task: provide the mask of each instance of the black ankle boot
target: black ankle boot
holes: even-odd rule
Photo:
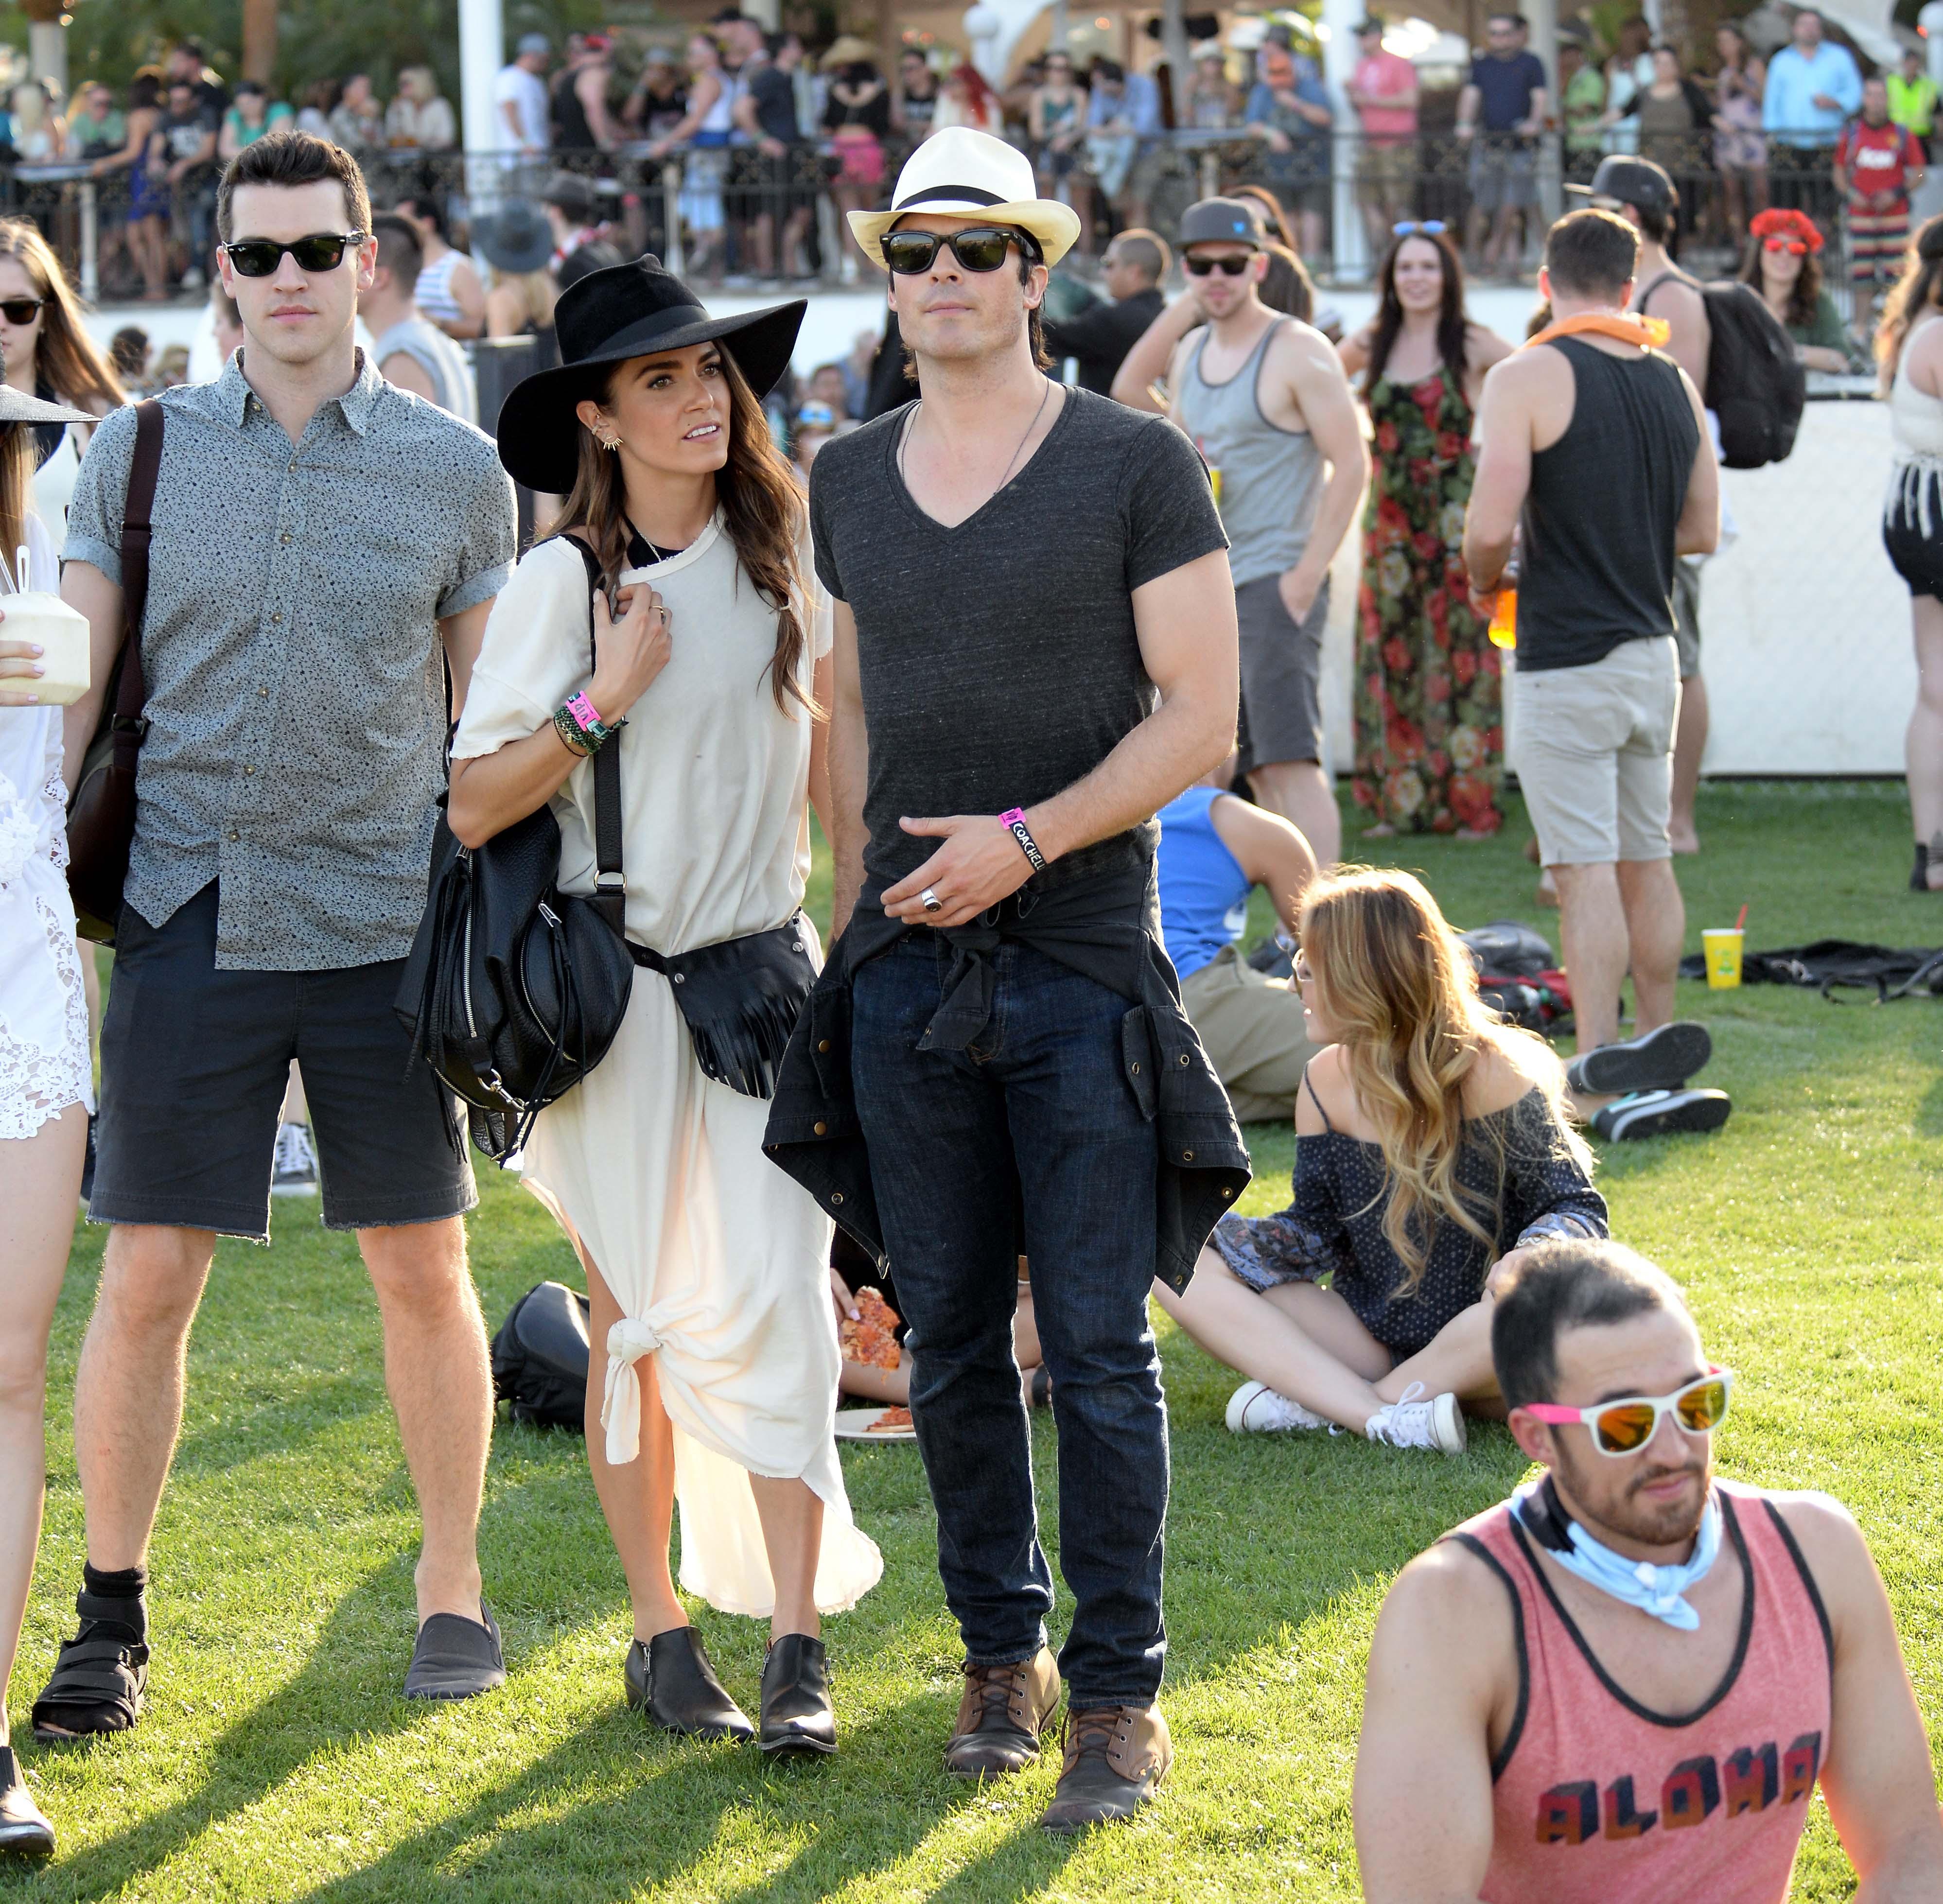
[[[732,1738],[741,1742],[754,1737],[755,1728],[716,1677],[700,1638],[692,1627],[681,1627],[658,1634],[649,1642],[634,1641],[628,1652],[625,1669],[628,1704],[635,1709],[645,1709],[653,1723],[671,1733],[708,1739]]]
[[[11,1746],[0,1746],[0,1853],[39,1858],[52,1854],[55,1838],[51,1825],[36,1804],[25,1783]]]
[[[828,1755],[837,1751],[833,1712],[829,1697],[826,1651],[821,1640],[799,1634],[788,1634],[772,1642],[768,1654],[762,1679],[760,1745],[763,1753],[778,1755],[799,1752]]]
[[[1914,846],[1914,863],[1910,880],[1910,889],[1923,892],[1929,890],[1926,877],[1929,861],[1929,848],[1926,843],[1918,841]]]

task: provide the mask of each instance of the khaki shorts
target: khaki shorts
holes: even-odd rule
[[[1229,1093],[1238,1122],[1291,1120],[1304,1069],[1318,1049],[1308,1040],[1300,993],[1249,966],[1234,944],[1223,947],[1211,963],[1180,981],[1183,1005],[1207,1055]]]
[[[1680,692],[1674,640],[1665,636],[1625,640],[1599,662],[1576,667],[1517,673],[1515,680],[1513,760],[1545,865],[1601,864],[1667,858],[1672,751]]]

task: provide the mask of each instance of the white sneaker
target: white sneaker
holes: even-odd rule
[[[1413,1383],[1397,1402],[1387,1405],[1371,1417],[1364,1429],[1367,1439],[1401,1448],[1417,1448],[1453,1454],[1465,1451],[1467,1431],[1455,1393],[1446,1393],[1423,1400],[1424,1384]]]
[[[1251,1380],[1236,1390],[1226,1407],[1226,1421],[1229,1431],[1237,1433],[1327,1429],[1331,1426],[1327,1419],[1277,1393],[1260,1382]]]
[[[300,1122],[284,1122],[278,1127],[271,1190],[273,1196],[311,1196],[319,1193],[318,1166],[309,1129]]]

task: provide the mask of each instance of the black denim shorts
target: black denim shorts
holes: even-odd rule
[[[413,1056],[394,1006],[403,960],[315,972],[228,971],[215,969],[218,887],[212,883],[157,928],[124,906],[102,1039],[102,1091],[91,1221],[197,1228],[266,1242],[278,1117],[292,1058],[299,1061],[318,1157],[325,1227],[345,1230],[438,1221],[469,1210],[477,1201],[470,1159],[452,1094]]]

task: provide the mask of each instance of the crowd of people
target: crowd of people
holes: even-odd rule
[[[1718,462],[1706,404],[1706,307],[1668,250],[1679,200],[1652,160],[1610,154],[1546,236],[1533,333],[1517,349],[1470,321],[1451,236],[1399,220],[1382,261],[1377,313],[1337,342],[1272,198],[1219,195],[1114,239],[1115,323],[1073,346],[1095,385],[1047,376],[1051,269],[1086,219],[1033,161],[982,127],[934,124],[846,241],[883,275],[896,329],[876,353],[818,366],[780,436],[803,301],[714,317],[652,256],[607,259],[585,197],[545,192],[545,218],[493,282],[465,289],[435,207],[376,209],[346,146],[295,127],[266,131],[224,164],[213,205],[223,367],[132,407],[30,224],[0,226],[0,542],[86,625],[87,667],[0,618],[0,1684],[11,1669],[30,1585],[43,1482],[42,1393],[55,1303],[91,1144],[87,1215],[110,1226],[76,1384],[75,1463],[88,1507],[75,1633],[32,1706],[35,1740],[54,1748],[137,1726],[168,1684],[149,1620],[150,1537],[181,1425],[184,1346],[219,1235],[266,1240],[300,1073],[326,1226],[355,1235],[374,1285],[389,1387],[425,1529],[405,1687],[456,1700],[507,1675],[477,1548],[493,1402],[463,1219],[476,1200],[459,1074],[474,1137],[511,1162],[572,1242],[588,1283],[591,1482],[628,1580],[630,1705],[666,1731],[826,1757],[840,1748],[822,1619],[855,1604],[884,1562],[852,1516],[833,1437],[859,1278],[873,1277],[907,1325],[901,1390],[940,1522],[939,1571],[965,1648],[944,1765],[968,1780],[1033,1763],[1064,1701],[1058,1782],[1041,1823],[1076,1832],[1137,1813],[1173,1761],[1160,1696],[1168,1429],[1150,1300],[1243,1378],[1228,1410],[1235,1433],[1348,1431],[1396,1449],[1457,1451],[1469,1417],[1504,1418],[1545,1481],[1456,1531],[1404,1572],[1380,1622],[1355,1820],[1369,1895],[1649,1900],[1675,1873],[1732,1904],[1782,1896],[1819,1782],[1866,1890],[1932,1896],[1943,1838],[1923,1727],[1866,1546],[1836,1503],[1716,1482],[1711,1439],[1733,1386],[1708,1359],[1677,1288],[1611,1236],[1580,1124],[1613,1141],[1718,1128],[1724,1092],[1694,1088],[1711,1042],[1676,1012],[1674,857],[1699,637],[1683,564],[1720,533]],[[1368,487],[1358,611],[1355,803],[1374,830],[1474,837],[1503,825],[1504,650],[1493,635],[1515,579],[1516,765],[1537,855],[1555,880],[1579,1053],[1563,1063],[1486,1006],[1469,951],[1409,875],[1346,864],[1318,707],[1331,562]],[[1899,450],[1885,541],[1911,591],[1926,698],[1911,729],[1912,884],[1943,888],[1943,219],[1918,234],[1877,339]],[[547,858],[553,1051],[517,1100],[429,978],[471,921],[450,910],[459,848],[483,880]],[[94,898],[107,863],[67,800],[103,732],[139,762],[112,930],[98,1113],[73,889]],[[505,399],[496,441],[468,417],[456,328],[507,292],[553,350]],[[1809,333],[1812,217],[1770,207],[1751,263],[1765,321]],[[771,1633],[754,1715],[717,1675],[669,1565],[682,1509],[680,1587]],[[1059,1426],[1060,1561],[1073,1615],[1055,1657],[1051,1568],[1037,1537],[1027,1408]],[[1292,1200],[1271,1216],[1234,1209],[1250,1178],[1240,1118],[1294,1118]],[[53,1847],[0,1711],[0,1850]],[[835,861],[826,961],[803,911],[809,808]],[[1239,957],[1251,891],[1273,901],[1288,959],[1278,981]],[[515,488],[556,502],[545,534],[517,547]],[[625,975],[595,1049],[596,966]]]
[[[727,8],[677,46],[622,31],[523,36],[495,81],[490,124],[467,132],[471,147],[499,155],[504,189],[487,196],[531,202],[561,170],[586,180],[600,223],[624,229],[631,247],[666,255],[677,238],[691,276],[736,284],[858,275],[862,257],[844,238],[841,214],[873,208],[910,151],[938,131],[965,126],[1002,136],[1031,157],[1040,190],[1073,207],[1082,223],[1073,261],[1091,271],[1117,233],[1170,224],[1193,198],[1209,152],[1225,186],[1264,187],[1287,208],[1294,250],[1314,265],[1341,253],[1334,182],[1349,180],[1370,254],[1380,254],[1393,225],[1413,218],[1447,223],[1475,273],[1527,276],[1534,261],[1542,165],[1581,184],[1611,154],[1650,157],[1676,180],[1681,240],[1737,256],[1755,218],[1771,207],[1802,211],[1843,257],[1862,294],[1859,336],[1893,272],[1935,121],[1937,91],[1917,50],[1870,77],[1809,6],[1794,13],[1791,40],[1763,58],[1734,23],[1718,28],[1709,70],[1693,68],[1635,15],[1604,47],[1584,20],[1562,25],[1555,74],[1530,48],[1528,26],[1514,10],[1495,13],[1460,87],[1429,83],[1374,15],[1360,23],[1355,66],[1336,94],[1323,81],[1315,41],[1280,20],[1245,51],[1216,38],[1193,47],[1187,75],[1054,49],[1027,60],[1002,87],[951,50],[907,45],[895,57],[850,34],[817,48]],[[293,124],[358,155],[379,198],[414,195],[483,256],[490,247],[467,213],[480,183],[465,174],[459,118],[430,66],[401,68],[386,100],[367,72],[311,83],[285,101],[256,79],[225,80],[192,39],[137,71],[124,93],[91,80],[63,102],[42,79],[17,84],[0,115],[0,160],[29,167],[86,165],[101,184],[103,282],[158,302],[206,284],[219,170],[253,140]]]

